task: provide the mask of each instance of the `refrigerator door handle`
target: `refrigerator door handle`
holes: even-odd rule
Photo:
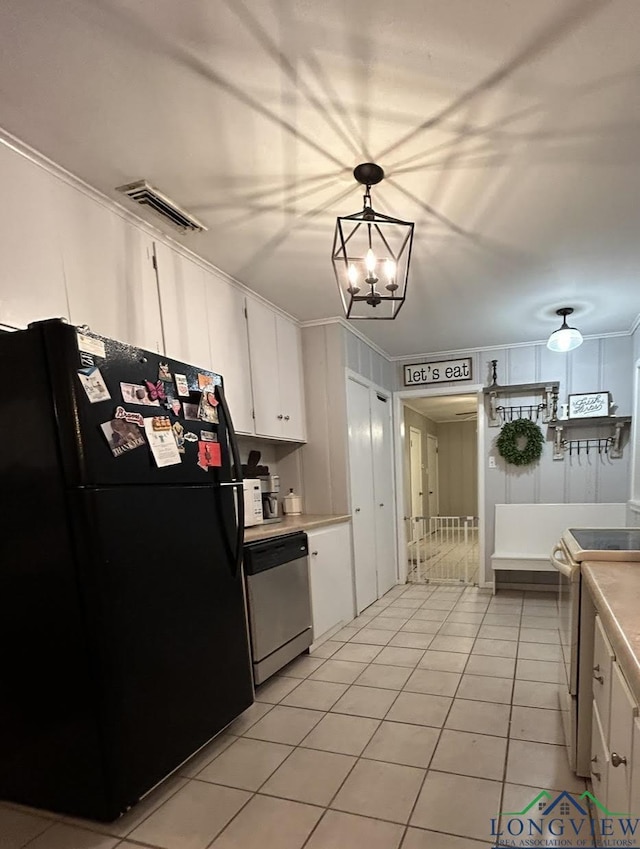
[[[240,453],[232,420],[222,385],[217,385],[216,394],[226,422],[229,446],[233,457],[234,473],[235,480],[231,481],[228,485],[239,487],[242,485],[242,474]],[[244,496],[238,492],[236,496],[237,509],[236,547],[235,556],[235,575],[239,574],[242,562],[244,535]]]

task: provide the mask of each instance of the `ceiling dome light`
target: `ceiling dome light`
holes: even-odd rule
[[[579,330],[573,327],[568,326],[566,318],[574,312],[573,308],[566,307],[557,310],[556,314],[563,317],[563,322],[560,328],[552,333],[547,342],[547,346],[551,351],[558,352],[567,352],[580,346],[583,341],[583,337]]]

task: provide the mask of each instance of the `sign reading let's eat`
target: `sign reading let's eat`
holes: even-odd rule
[[[472,378],[472,359],[469,357],[460,359],[420,364],[410,364],[404,366],[404,386],[416,386],[435,383],[469,380]]]

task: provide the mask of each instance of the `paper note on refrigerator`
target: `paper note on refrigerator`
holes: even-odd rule
[[[167,428],[158,429],[154,426],[156,417],[148,417],[144,419],[145,432],[153,456],[157,466],[162,467],[178,464],[182,461],[175,438],[174,433],[170,426]]]

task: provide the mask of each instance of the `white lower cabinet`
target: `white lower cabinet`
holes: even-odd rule
[[[351,551],[351,530],[349,522],[316,530],[308,531],[310,584],[313,625],[313,636],[315,640],[337,625],[352,620],[354,613],[353,573]]]
[[[596,616],[596,647],[593,686],[593,711],[591,757],[591,777],[594,795],[605,809],[612,814],[640,816],[640,725],[637,718],[639,711],[638,706],[625,679],[622,669],[616,659],[599,616]],[[608,814],[599,809],[596,814],[600,823],[602,837],[612,839],[619,836],[617,825]],[[601,677],[605,677],[605,682],[608,686],[604,698]]]
[[[611,706],[609,732],[609,772],[607,790],[607,806],[610,811],[625,813],[629,812],[631,782],[632,744],[634,720],[638,713],[638,707],[635,702],[618,664],[614,663],[612,672],[611,693]]]

